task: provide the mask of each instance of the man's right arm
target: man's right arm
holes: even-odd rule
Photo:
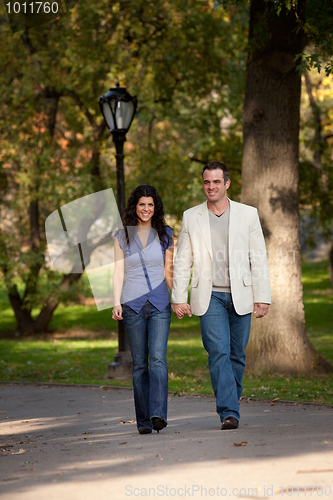
[[[172,295],[173,309],[179,319],[186,313],[190,315],[189,305],[187,304],[188,296],[188,289],[193,261],[193,254],[191,241],[186,222],[186,216],[184,212],[182,223],[181,231],[178,239],[177,252],[175,257]]]

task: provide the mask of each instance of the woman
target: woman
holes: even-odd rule
[[[132,192],[128,200],[123,223],[124,229],[117,233],[115,241],[115,266],[113,284],[115,305],[113,311],[113,319],[123,320],[129,336],[133,361],[133,382],[137,427],[140,434],[152,433],[152,429],[159,431],[167,426],[168,376],[166,358],[166,353],[171,317],[170,297],[167,285],[172,290],[173,260],[173,241],[172,230],[165,222],[162,200],[154,187],[147,185],[140,185]],[[126,279],[124,284],[125,269]]]

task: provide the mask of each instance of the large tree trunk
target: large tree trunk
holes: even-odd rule
[[[259,211],[267,246],[272,292],[272,303],[268,316],[262,319],[253,319],[251,339],[247,351],[247,367],[253,370],[270,370],[293,373],[324,372],[333,369],[314,349],[306,333],[302,296],[301,263],[299,236],[298,183],[298,148],[301,78],[296,71],[295,55],[301,53],[305,43],[302,31],[298,30],[297,16],[303,17],[304,1],[298,1],[298,12],[282,9],[278,16],[273,3],[262,0],[251,0],[249,43],[251,49],[247,64],[247,81],[243,120],[242,202],[257,207]]]

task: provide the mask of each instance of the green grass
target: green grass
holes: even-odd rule
[[[117,348],[116,334],[117,328],[116,322],[112,320],[110,309],[98,313],[95,306],[73,305],[56,309],[50,328],[58,333],[52,337],[41,340],[16,338],[0,340],[0,380],[7,381],[51,382],[131,386],[131,380],[115,381],[106,378],[108,364],[112,362]],[[168,347],[169,387],[171,391],[193,393],[212,394],[206,353],[202,346],[199,317],[185,318],[180,322],[173,316]],[[318,352],[333,363],[333,291],[328,277],[327,262],[303,265],[304,304],[307,330],[314,345]],[[248,397],[312,402],[333,404],[333,375],[307,377],[294,375],[262,374],[254,374],[245,372],[243,396]],[[14,329],[14,319],[5,293],[0,290],[1,327],[0,335]],[[82,338],[74,339],[75,334]]]
[[[114,355],[117,344],[117,340],[103,340],[99,339],[95,342],[90,340],[54,340],[0,340],[0,368],[6,375],[5,380],[15,380],[41,382],[83,383],[88,384],[100,384],[107,372],[107,366]]]

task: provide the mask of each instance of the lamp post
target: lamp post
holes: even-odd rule
[[[99,104],[101,112],[112,135],[116,150],[117,188],[117,199],[118,209],[122,219],[125,211],[125,192],[124,169],[124,157],[123,150],[126,139],[126,135],[132,123],[137,107],[137,98],[131,96],[124,87],[120,87],[118,81],[115,87],[111,88],[106,94],[99,97]],[[124,325],[123,321],[118,321],[118,353],[115,355],[114,362],[108,366],[108,378],[125,378],[130,376],[132,371],[132,359],[130,351],[130,347],[129,338]]]

